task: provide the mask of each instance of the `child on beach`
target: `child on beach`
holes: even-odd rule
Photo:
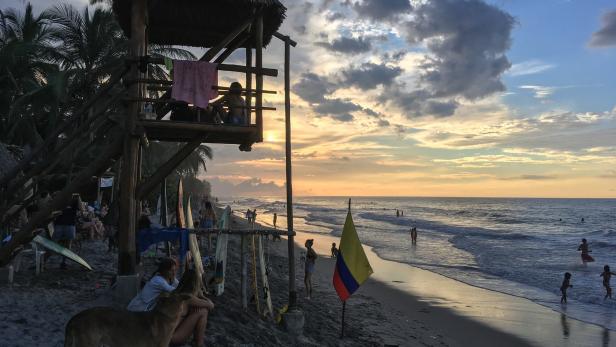
[[[616,275],[616,273],[614,273],[610,271],[610,267],[607,265],[604,266],[604,270],[599,277],[603,277],[603,286],[604,286],[606,290],[606,294],[604,298],[604,300],[608,298],[612,298],[612,291],[610,285],[611,274],[612,275]]]
[[[592,258],[589,254],[591,251],[589,249],[587,241],[584,237],[582,240],[582,244],[578,247],[578,251],[582,251],[581,256],[584,266],[588,262],[594,262],[594,258]]]
[[[314,241],[313,239],[309,239],[305,241],[305,246],[307,249],[305,261],[305,276],[304,283],[305,283],[307,299],[311,299],[312,293],[312,289],[311,276],[315,269],[315,264],[317,256],[316,252],[312,248]]]
[[[332,243],[331,252],[331,256],[332,258],[336,258],[338,253],[338,250],[336,246],[336,243]]]
[[[564,275],[564,279],[560,288],[562,295],[560,303],[567,303],[567,289],[573,287],[570,283],[571,275],[568,271]]]

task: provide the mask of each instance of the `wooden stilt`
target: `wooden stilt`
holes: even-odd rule
[[[248,307],[247,281],[248,277],[247,260],[247,248],[248,250],[247,236],[242,235],[241,238],[241,288],[242,304],[242,308],[245,312]]]
[[[258,72],[256,75],[256,98],[255,102],[256,110],[256,125],[258,129],[256,142],[263,142],[263,112],[262,108],[263,104],[262,92],[263,88],[263,74]],[[256,21],[255,26],[255,66],[258,70],[263,68],[262,60],[263,40],[263,18],[260,14]]]

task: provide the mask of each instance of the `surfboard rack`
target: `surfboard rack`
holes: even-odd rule
[[[196,228],[194,229],[189,229],[189,233],[193,233],[201,235],[202,234],[216,234],[223,233],[221,234],[244,235],[252,235],[256,234],[261,235],[289,235],[286,233],[282,233],[278,230],[272,229],[224,229],[226,230],[220,229],[209,229]],[[293,231],[292,236],[294,236],[297,234]]]

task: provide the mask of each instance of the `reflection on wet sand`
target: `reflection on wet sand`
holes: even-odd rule
[[[564,338],[568,338],[570,333],[570,329],[569,322],[568,323],[566,314],[562,313],[561,314],[561,322],[563,333]]]

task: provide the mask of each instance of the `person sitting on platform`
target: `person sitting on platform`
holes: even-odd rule
[[[241,97],[242,89],[242,85],[238,82],[233,82],[230,86],[227,94],[217,99],[211,103],[213,109],[214,117],[218,124],[222,121],[226,124],[241,125],[248,125],[247,109],[245,100]],[[229,110],[224,110],[222,106],[226,106]]]

